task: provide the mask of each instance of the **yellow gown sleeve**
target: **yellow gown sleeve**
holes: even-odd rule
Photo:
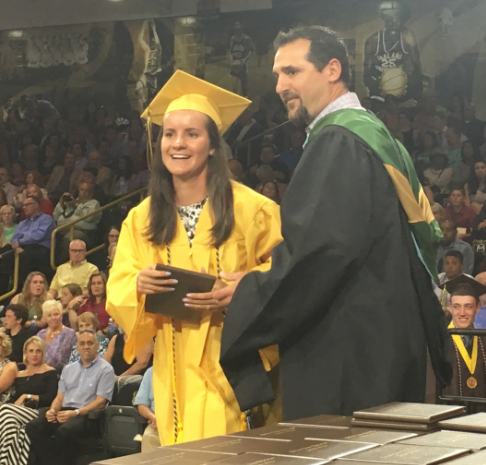
[[[281,228],[280,208],[275,202],[266,202],[257,213],[245,237],[247,242],[247,250],[254,250],[255,252],[253,256],[256,257],[256,264],[248,271],[259,271],[263,272],[269,270],[271,266],[271,252],[274,247],[282,241]],[[269,371],[279,363],[279,351],[277,345],[273,345],[260,350],[260,355],[266,371]]]
[[[264,203],[256,214],[245,235],[246,247],[249,259],[248,267],[248,271],[266,271],[270,269],[271,265],[271,250],[282,241],[281,228],[280,207],[272,201],[269,201]],[[253,264],[251,259],[254,259]]]
[[[150,254],[151,246],[148,240],[143,237],[143,233],[146,215],[139,211],[140,206],[131,211],[122,226],[114,262],[110,272],[107,288],[107,302],[106,307],[107,311],[121,327],[128,337],[125,347],[124,355],[128,363],[132,362],[136,355],[155,335],[157,331],[157,316],[144,312],[145,294],[138,298],[137,291],[137,274],[143,269],[154,264]]]

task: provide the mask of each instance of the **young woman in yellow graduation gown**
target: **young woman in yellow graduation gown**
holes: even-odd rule
[[[203,271],[218,276],[218,260],[220,271],[234,273],[269,269],[271,250],[281,241],[279,208],[275,203],[240,184],[230,181],[224,153],[221,149],[217,123],[208,117],[204,107],[190,111],[191,104],[179,102],[166,112],[155,154],[149,197],[131,211],[123,224],[117,250],[108,285],[107,310],[129,336],[125,348],[125,357],[129,362],[149,340],[156,335],[153,384],[157,425],[162,446],[241,431],[246,425],[233,392],[219,364],[221,334],[224,320],[223,311],[237,284],[231,284],[218,294],[193,296],[189,303],[203,309],[201,325],[144,312],[145,294],[157,291],[169,292],[176,285],[162,272],[155,270],[155,264],[161,263],[195,271]],[[206,198],[191,245],[183,223],[175,206],[195,204]],[[166,241],[157,241],[165,234],[160,235],[161,208],[170,211],[174,222],[172,238],[165,230]],[[154,200],[157,196],[170,199],[158,203]]]

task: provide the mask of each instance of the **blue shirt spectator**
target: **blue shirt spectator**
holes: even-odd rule
[[[145,373],[134,402],[134,405],[145,405],[149,407],[153,411],[155,411],[154,399],[153,386],[153,367],[150,367]]]
[[[27,197],[23,204],[23,208],[26,215],[26,219],[20,222],[12,239],[12,244],[18,243],[20,247],[31,244],[37,244],[50,249],[51,245],[51,234],[56,226],[52,217],[39,211],[39,204],[35,198],[31,197]]]
[[[98,355],[86,368],[81,361],[68,365],[63,369],[59,385],[58,393],[64,393],[64,397],[62,407],[78,409],[94,401],[98,395],[109,401],[112,399],[115,378],[113,367]]]

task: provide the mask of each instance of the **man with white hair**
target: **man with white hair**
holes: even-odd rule
[[[86,245],[84,241],[80,240],[73,240],[69,246],[69,253],[70,261],[59,266],[53,279],[49,290],[48,297],[54,299],[65,284],[73,283],[77,284],[86,292],[90,276],[99,271],[96,266],[86,261]]]

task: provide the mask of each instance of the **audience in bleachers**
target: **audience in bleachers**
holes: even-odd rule
[[[29,313],[27,309],[24,305],[11,303],[6,308],[3,324],[5,330],[5,334],[11,339],[12,347],[12,351],[9,357],[10,360],[17,363],[23,363],[24,343],[32,336],[33,332],[30,328],[26,327],[29,317]]]
[[[0,219],[3,230],[4,237],[6,242],[10,243],[14,234],[15,234],[18,225],[14,222],[15,216],[15,210],[13,206],[9,205],[5,205],[0,208]]]
[[[10,361],[9,357],[12,351],[12,344],[11,340],[4,332],[0,332],[0,405],[10,401],[15,392],[13,386],[18,371],[17,366],[14,362]]]
[[[56,396],[58,385],[57,373],[54,368],[45,363],[46,345],[39,337],[34,336],[27,339],[22,348],[21,355],[26,368],[17,373],[14,384],[15,394],[12,399],[14,403],[5,403],[0,406],[0,448],[2,459],[2,464],[9,465],[28,465],[30,443],[26,435],[25,426],[37,417],[39,408],[48,407]]]
[[[10,177],[9,170],[5,167],[0,166],[0,189],[2,189],[6,196],[7,203],[13,206],[18,190],[19,189],[10,182]]]
[[[474,253],[471,246],[466,242],[457,238],[457,226],[452,220],[446,219],[439,223],[442,231],[443,237],[440,243],[437,254],[437,268],[440,274],[444,269],[444,260],[447,253],[452,250],[458,251],[463,255],[464,271],[468,274],[472,274],[474,267]]]
[[[82,303],[85,301],[82,288],[78,284],[74,283],[68,283],[62,287],[60,297],[60,302],[63,308],[63,324],[70,327],[74,329],[77,327],[77,311]]]
[[[102,330],[107,332],[110,317],[106,311],[106,283],[107,281],[105,273],[97,272],[90,275],[87,291],[88,289],[88,297],[79,308],[77,312],[78,317],[87,312],[93,313],[96,317]]]

